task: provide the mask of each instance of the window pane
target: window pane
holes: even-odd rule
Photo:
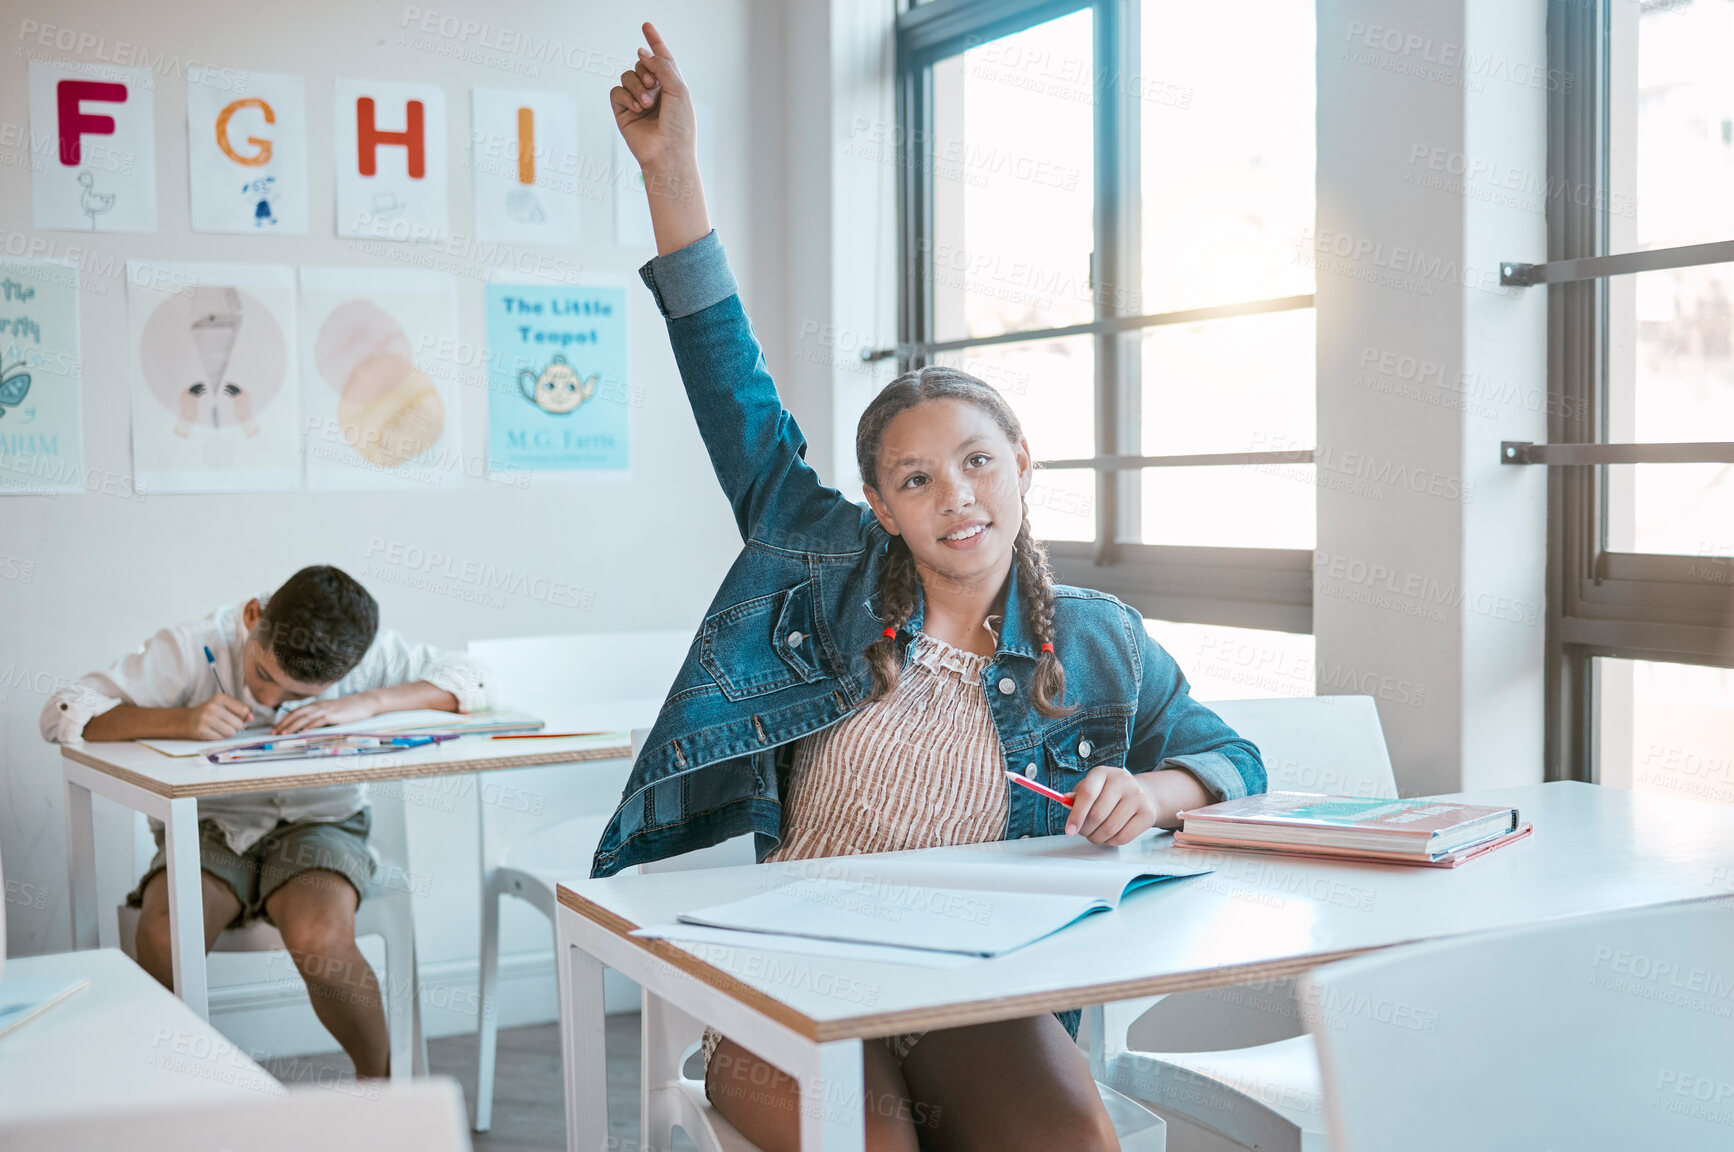
[[[1312,269],[1297,260],[1314,221],[1315,6],[1290,0],[1243,0],[1233,4],[1145,3],[1141,10],[1141,72],[1135,92],[1141,119],[1142,302],[1135,312],[1154,313],[1313,292]]]
[[[1094,319],[1089,261],[1093,247],[1093,12],[1087,8],[939,61],[932,68],[931,266],[934,339],[943,340],[1081,323]]]
[[[1315,696],[1314,636],[1303,634],[1145,619],[1146,632],[1175,658],[1189,683],[1193,697],[1203,701],[1237,699]]]
[[[1316,442],[1316,412],[1314,339],[1315,311],[1309,309],[1147,329],[1142,344],[1142,455],[1160,455],[1248,451],[1272,443],[1312,445]]]
[[[1095,539],[1095,473],[1087,469],[1057,470],[1043,469],[1036,473],[1026,499],[1032,532],[1039,540],[1087,542]]]
[[[1606,658],[1596,660],[1600,695],[1598,779],[1605,785],[1734,805],[1734,669]]]
[[[1638,19],[1636,139],[1636,246],[1650,248],[1734,239],[1734,73],[1729,69],[1728,48],[1734,41],[1734,6],[1723,0],[1674,0],[1642,6]],[[1618,212],[1623,205],[1615,200],[1609,209]]]
[[[1649,464],[1608,466],[1608,548],[1613,551],[1658,553],[1695,556],[1734,556],[1734,465],[1722,464]]]
[[[1734,264],[1718,264],[1645,273],[1626,278],[1610,291],[1610,308],[1622,308],[1625,322],[1614,324],[1614,333],[1631,332],[1629,349],[1618,339],[1610,353],[1608,440],[1614,442],[1734,441]],[[1734,239],[1734,205],[1730,206],[1727,239]]]
[[[1205,546],[1313,549],[1316,541],[1315,466],[1310,464],[1273,464],[1246,466],[1168,467],[1144,469],[1141,484],[1142,510],[1141,541],[1148,544]]]

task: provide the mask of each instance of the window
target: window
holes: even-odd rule
[[[1550,67],[1590,82],[1557,88],[1550,96],[1549,264],[1515,270],[1516,282],[1549,284],[1551,410],[1548,447],[1515,451],[1553,468],[1549,478],[1549,775],[1734,802],[1726,770],[1734,725],[1734,519],[1734,152],[1734,95],[1720,51],[1734,34],[1734,7],[1723,0],[1601,1],[1550,9]]]
[[[1114,0],[935,0],[907,4],[897,20],[903,295],[896,355],[902,369],[929,362],[958,366],[996,385],[1016,410],[1042,467],[1029,496],[1031,526],[1047,543],[1060,580],[1112,591],[1170,630],[1187,624],[1304,636],[1311,631],[1310,575],[1315,534],[1315,386],[1313,272],[1303,255],[1314,217],[1314,13],[1311,5],[1275,0],[1220,6]]]

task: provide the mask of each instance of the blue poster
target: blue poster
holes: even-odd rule
[[[629,410],[637,393],[627,382],[625,289],[620,287],[582,287],[499,283],[486,286],[486,320],[489,403],[489,465],[492,472],[625,471],[629,466]]]

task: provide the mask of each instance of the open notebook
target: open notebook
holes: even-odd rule
[[[1153,859],[1127,860],[1115,855],[1092,858],[987,853],[967,848],[948,847],[891,856],[830,858],[808,861],[765,877],[776,886],[742,899],[681,914],[678,924],[645,928],[634,934],[683,939],[683,926],[763,935],[769,948],[786,951],[799,938],[870,947],[858,957],[892,959],[890,952],[874,957],[879,949],[904,949],[973,957],[993,957],[1021,948],[1094,913],[1115,910],[1126,895],[1154,883],[1211,871]],[[837,950],[822,945],[814,950],[831,956]]]
[[[468,734],[533,732],[542,728],[544,721],[527,713],[499,710],[463,714],[423,709],[384,713],[356,722],[304,730],[296,735],[335,735],[347,732],[387,732],[400,733],[461,731]],[[209,742],[146,737],[137,742],[165,755],[177,757],[202,755],[214,750],[271,739],[269,725],[243,729],[228,739]]]

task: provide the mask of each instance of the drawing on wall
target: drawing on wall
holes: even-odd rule
[[[512,472],[565,473],[624,472],[629,466],[629,415],[635,393],[626,382],[626,291],[619,287],[508,283],[489,283],[486,293],[487,362],[489,375],[489,471],[496,477]]]
[[[449,487],[462,482],[456,377],[439,353],[456,342],[455,292],[449,277],[397,270],[303,268],[302,275],[305,436],[309,485],[314,488]]]
[[[132,407],[134,466],[137,477],[152,490],[174,492],[276,491],[299,488],[301,476],[293,370],[294,277],[288,266],[171,264],[134,261],[128,263],[128,291],[137,383]]]
[[[72,263],[0,259],[0,494],[39,494],[82,491],[86,482],[82,462],[81,371],[78,337],[78,268]]]
[[[444,239],[447,228],[447,163],[444,89],[436,84],[338,79],[335,83],[335,129],[334,134],[338,236],[410,240]]]
[[[188,149],[191,226],[195,231],[251,233],[270,232],[305,234],[308,228],[306,131],[304,89],[302,76],[202,68],[189,70],[187,82]],[[241,86],[232,81],[237,74],[245,81]]]
[[[31,60],[29,80],[33,221],[37,228],[94,231],[152,232],[156,229],[153,78],[149,70]]]
[[[577,243],[580,194],[576,99],[566,93],[477,87],[472,90],[473,131],[469,162],[473,173],[477,239],[486,242],[568,244]]]

